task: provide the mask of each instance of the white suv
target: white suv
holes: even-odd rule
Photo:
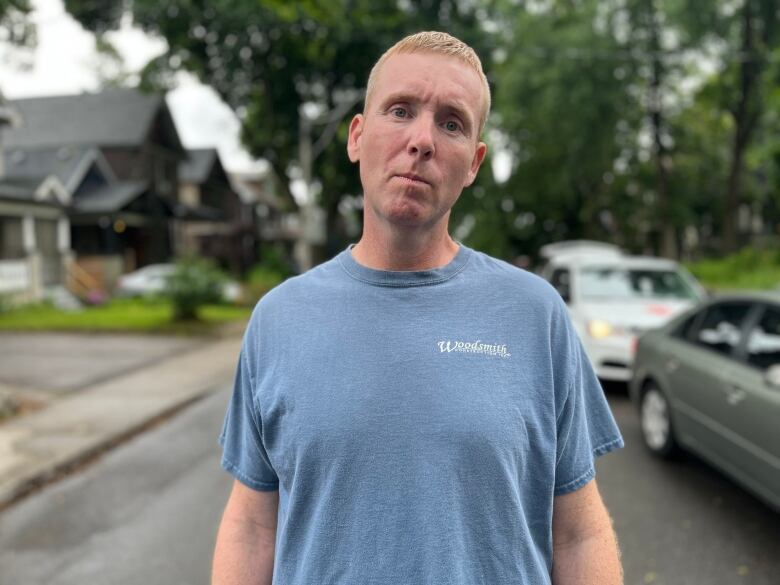
[[[556,289],[567,304],[574,325],[599,378],[610,381],[626,381],[630,379],[637,337],[646,330],[661,326],[674,316],[696,304],[706,296],[705,291],[689,272],[673,261],[653,257],[625,255],[618,247],[608,244],[581,240],[555,243],[543,247],[540,252],[546,263],[541,273]]]

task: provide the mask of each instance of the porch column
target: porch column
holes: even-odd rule
[[[35,221],[33,217],[29,215],[27,215],[22,218],[22,234],[23,248],[26,254],[30,255],[36,252],[36,248]]]
[[[68,217],[62,217],[58,219],[57,234],[57,240],[58,250],[62,255],[70,251],[71,246],[70,223]]]
[[[43,271],[41,254],[37,249],[37,245],[35,231],[35,219],[32,215],[27,215],[22,218],[22,238],[23,248],[27,258],[30,280],[29,297],[33,300],[37,301],[43,298]]]

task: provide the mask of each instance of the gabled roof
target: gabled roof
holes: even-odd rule
[[[6,177],[0,178],[0,199],[16,200],[60,207],[68,203],[70,195],[59,180],[54,175],[12,179]]]
[[[108,181],[115,179],[113,173],[98,149],[82,146],[60,146],[60,147],[36,149],[25,149],[17,148],[7,150],[4,154],[5,177],[9,179],[23,179],[36,178],[45,175],[55,175],[69,191],[73,192],[77,189],[87,172],[96,163]]]
[[[105,213],[119,211],[145,192],[148,188],[148,183],[140,180],[135,182],[122,182],[97,188],[90,192],[73,200],[73,208],[77,213]]]
[[[21,126],[5,129],[3,140],[6,147],[37,148],[64,145],[117,146],[140,146],[147,138],[158,116],[162,116],[162,122],[173,147],[178,150],[183,149],[163,95],[159,94],[145,94],[135,89],[112,89],[98,93],[9,100],[9,104],[18,112],[23,121]]]
[[[179,165],[179,177],[181,182],[200,184],[204,183],[208,178],[215,164],[220,163],[217,150],[213,148],[207,149],[187,149],[187,159],[183,160]]]
[[[25,180],[10,180],[3,177],[0,181],[0,198],[5,198],[32,201],[35,199],[35,194],[43,179],[35,180],[31,179]]]

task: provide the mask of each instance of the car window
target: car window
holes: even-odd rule
[[[697,321],[697,320],[701,313],[697,312],[687,318],[679,325],[675,329],[672,334],[675,337],[686,340],[692,340],[692,330]]]
[[[768,307],[755,327],[749,332],[746,346],[748,363],[763,370],[771,366],[780,364],[780,309]]]
[[[590,267],[582,269],[580,281],[580,291],[582,298],[595,299],[667,299],[694,300],[698,298],[696,292],[679,272],[672,270],[634,269],[628,269],[620,267]]]
[[[696,344],[729,356],[742,340],[742,325],[752,306],[748,303],[725,302],[711,306],[707,309],[698,329],[693,335],[693,339]]]
[[[563,299],[564,301],[568,303],[571,297],[570,270],[563,268],[557,268],[552,273],[550,280],[552,286],[556,289]]]

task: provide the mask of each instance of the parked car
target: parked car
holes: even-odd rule
[[[640,413],[642,437],[649,450],[660,457],[670,456],[680,448],[693,452],[710,462],[780,511],[780,291],[735,294],[712,299],[673,320],[662,328],[645,334],[640,338],[629,392]]]
[[[541,273],[556,289],[567,304],[571,318],[597,374],[601,380],[627,382],[630,378],[637,337],[647,330],[660,326],[676,315],[700,302],[707,294],[690,273],[674,261],[645,256],[626,255],[618,247],[598,242],[581,241],[551,243],[541,249],[541,255],[547,261]]]
[[[141,297],[161,295],[165,292],[168,280],[176,269],[176,265],[172,263],[159,263],[145,266],[135,271],[123,275],[118,279],[114,294],[123,297]],[[224,300],[233,302],[239,299],[241,291],[239,283],[233,281],[228,281],[223,284],[222,293]]]

